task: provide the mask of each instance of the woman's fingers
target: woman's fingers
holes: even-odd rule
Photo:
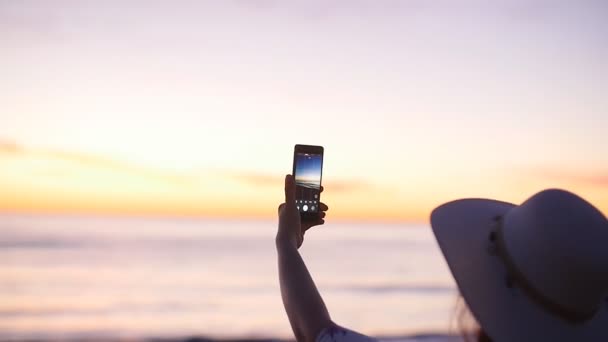
[[[302,225],[302,233],[304,233],[311,228],[315,226],[322,225],[325,223],[324,216],[325,218],[325,213],[320,213],[319,218],[314,221],[310,222],[308,222]]]

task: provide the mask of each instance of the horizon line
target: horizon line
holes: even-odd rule
[[[276,221],[279,217],[266,215],[231,215],[187,214],[170,213],[134,212],[89,211],[51,210],[24,210],[0,208],[0,216],[20,216],[43,217],[57,217],[61,216],[68,217],[113,218],[137,218],[181,220],[219,220],[242,221]],[[337,216],[339,217],[331,218],[329,222],[341,223],[366,224],[378,223],[387,224],[402,224],[417,225],[430,224],[430,219],[425,220],[396,218],[380,218],[372,216],[368,218]]]

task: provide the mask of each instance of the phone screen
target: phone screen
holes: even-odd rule
[[[323,158],[322,154],[300,152],[296,151],[294,161],[294,174],[296,185],[296,205],[301,214],[316,214],[319,210],[322,169]]]

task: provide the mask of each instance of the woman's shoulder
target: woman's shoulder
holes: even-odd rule
[[[334,325],[321,331],[321,332],[317,337],[316,342],[374,342],[378,340],[370,337],[340,326]]]

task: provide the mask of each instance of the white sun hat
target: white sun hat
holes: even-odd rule
[[[520,205],[485,199],[463,199],[447,203],[435,209],[431,215],[431,223],[435,236],[464,299],[474,316],[488,335],[496,342],[509,341],[608,341],[608,220],[599,210],[583,199],[567,191],[551,189],[539,192]]]

